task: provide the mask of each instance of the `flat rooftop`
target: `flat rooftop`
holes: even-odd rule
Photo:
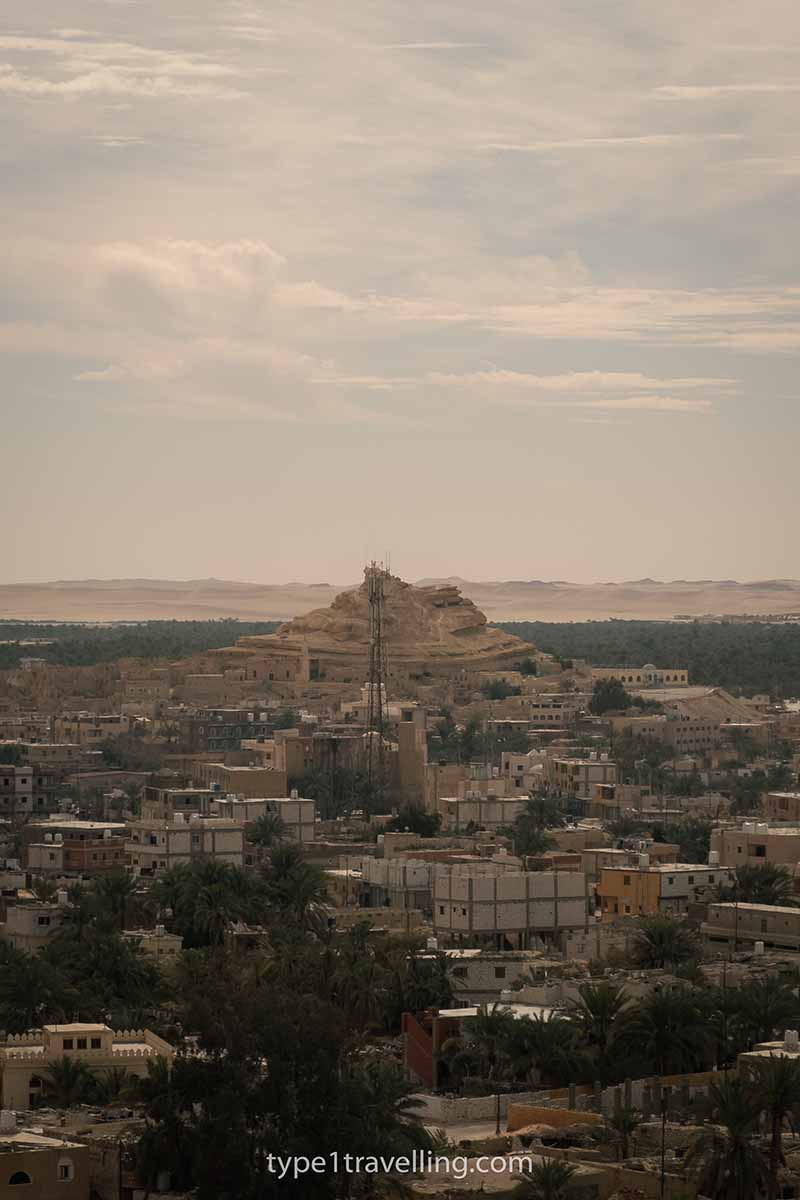
[[[715,902],[709,907],[722,908],[747,912],[751,912],[762,915],[776,914],[800,916],[800,907],[792,906],[782,906],[744,902],[727,901],[723,902]]]

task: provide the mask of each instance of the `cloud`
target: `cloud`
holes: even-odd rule
[[[9,64],[0,64],[0,93],[33,97],[65,96],[78,97],[100,94],[127,95],[156,98],[183,97],[205,97],[220,100],[239,100],[245,93],[238,90],[213,84],[178,81],[167,76],[151,77],[139,77],[109,68],[99,68],[66,80],[55,81],[19,73]]]
[[[481,43],[473,42],[445,41],[431,41],[427,42],[389,43],[376,47],[380,49],[401,50],[453,50],[483,48]]]
[[[800,92],[800,81],[762,81],[760,82],[696,85],[662,85],[655,89],[656,94],[665,98],[681,100],[711,99],[728,96],[764,95]]]
[[[544,376],[509,370],[493,369],[467,374],[432,373],[427,376],[430,381],[450,385],[508,387],[550,392],[583,392],[631,390],[661,388],[673,390],[695,389],[736,390],[737,381],[729,378],[701,377],[669,378],[660,379],[647,376],[638,372],[609,372],[605,371],[567,372],[557,375]]]
[[[224,82],[240,74],[239,69],[203,54],[161,49],[126,41],[97,40],[98,36],[77,29],[59,31],[59,37],[8,35],[0,36],[0,51],[54,60],[59,76],[45,75],[39,70],[21,70],[9,62],[0,64],[0,93],[27,97],[86,97],[98,94],[123,94],[146,98],[206,97],[218,100],[241,99],[247,93]],[[67,71],[72,77],[62,78]]]
[[[500,152],[527,154],[542,154],[562,150],[579,150],[628,147],[650,147],[659,148],[709,142],[728,142],[741,140],[741,134],[708,131],[704,133],[681,132],[677,133],[657,133],[629,136],[613,136],[589,137],[525,143],[493,142],[486,143],[482,149]]]

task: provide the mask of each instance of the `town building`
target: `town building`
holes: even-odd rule
[[[564,930],[585,927],[587,923],[587,880],[581,872],[530,872],[505,870],[492,864],[476,864],[445,866],[436,864],[432,878],[432,919],[435,934],[448,944],[482,945],[497,949],[526,949],[538,944],[557,941]]]
[[[674,863],[653,865],[646,854],[641,854],[638,866],[601,867],[596,898],[604,920],[612,920],[621,916],[633,916],[686,913],[689,904],[701,894],[732,880],[731,872],[717,865]]]
[[[64,1057],[82,1060],[93,1074],[120,1066],[135,1076],[147,1075],[147,1064],[161,1057],[171,1063],[174,1053],[172,1046],[150,1030],[116,1032],[103,1024],[69,1023],[56,1025],[47,1025],[33,1033],[8,1036],[0,1042],[0,1092],[3,1109],[24,1110],[34,1107],[42,1090],[41,1072],[51,1064]]]
[[[4,765],[0,762],[0,818],[17,819],[45,815],[58,807],[62,776],[57,768],[40,764],[16,765]]]
[[[617,780],[616,764],[610,760],[607,754],[595,754],[588,758],[576,758],[548,757],[545,761],[544,773],[548,793],[559,798],[574,798],[586,802],[592,801],[597,784],[615,784]]]
[[[53,816],[49,821],[28,823],[23,832],[27,840],[25,859],[26,865],[31,874],[49,877],[90,877],[107,871],[124,869],[126,864],[125,843],[126,826],[119,822],[84,821],[66,816]]]
[[[769,821],[784,821],[796,823],[800,823],[800,791],[792,792],[767,792],[762,799],[762,806]]]
[[[61,927],[68,908],[67,893],[63,890],[58,893],[58,902],[39,901],[29,894],[29,898],[17,898],[15,903],[6,906],[4,921],[0,925],[0,940],[26,953],[35,953],[46,945],[51,936]]]
[[[272,730],[269,713],[265,710],[219,707],[210,707],[199,711],[169,713],[165,714],[178,728],[181,747],[189,753],[220,752],[240,749],[243,739],[254,739],[271,736]]]
[[[765,822],[745,822],[738,828],[718,827],[712,830],[710,843],[711,853],[718,855],[718,860],[722,865],[735,868],[745,865],[757,865],[765,863],[784,866],[796,873],[800,864],[800,825],[790,826],[775,826]]]
[[[477,793],[462,798],[443,798],[439,803],[439,809],[443,817],[443,827],[450,832],[458,833],[470,828],[496,831],[501,828],[511,826],[524,808],[524,797],[483,796]]]
[[[242,824],[223,818],[191,816],[187,822],[181,814],[176,814],[172,821],[142,820],[130,822],[127,849],[132,870],[146,877],[158,875],[182,863],[188,863],[201,856],[242,867],[244,862],[244,830]]]
[[[313,800],[294,796],[271,799],[216,795],[211,805],[211,814],[245,826],[245,830],[261,817],[270,815],[280,817],[287,840],[305,844],[313,842],[315,838],[316,806]]]
[[[14,1114],[7,1110],[0,1114],[0,1194],[4,1199],[19,1196],[29,1200],[90,1200],[90,1153],[87,1145],[65,1138],[47,1136],[33,1130],[17,1130]]]
[[[360,863],[360,906],[366,908],[387,908],[431,912],[431,863],[410,857],[386,859],[364,857]]]
[[[640,688],[659,687],[681,687],[688,686],[688,670],[684,668],[657,668],[652,663],[641,667],[620,666],[612,667],[591,667],[591,680],[593,685],[602,681],[616,680],[628,687]]]
[[[131,718],[121,713],[101,714],[82,712],[62,714],[54,719],[54,741],[73,743],[85,748],[93,748],[98,746],[104,741],[130,732]]]
[[[182,951],[183,941],[181,936],[168,932],[163,925],[157,925],[152,929],[144,929],[126,930],[122,932],[122,938],[140,950],[144,954],[158,962],[167,964],[175,961]]]
[[[769,949],[800,951],[800,908],[739,902],[716,902],[708,905],[705,921],[701,924],[701,933],[705,949],[710,953],[717,951],[749,951]]]
[[[141,805],[141,819],[146,820],[172,820],[177,813],[187,818],[192,814],[209,815],[211,802],[219,796],[220,788],[178,788],[164,787],[148,784],[143,789]]]
[[[257,766],[228,766],[220,762],[197,762],[193,771],[195,781],[203,786],[226,795],[230,794],[250,798],[283,798],[288,795],[287,776],[286,771],[274,768]]]

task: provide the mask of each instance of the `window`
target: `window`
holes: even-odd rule
[[[91,1049],[101,1049],[101,1039],[98,1037],[92,1037],[91,1040]]]
[[[624,906],[624,910],[625,914],[630,914],[631,910],[631,905],[627,903]]]
[[[72,1050],[74,1047],[74,1042],[72,1038],[64,1038],[63,1041],[63,1050]]]
[[[440,915],[444,915],[445,910],[444,906],[439,906],[439,913]]]
[[[674,884],[674,877],[668,877],[667,882],[670,886]]]
[[[77,1049],[81,1050],[82,1048],[84,1051],[87,1047],[87,1038],[78,1038],[76,1044]]]
[[[764,844],[754,845],[752,852],[753,856],[762,858],[766,856],[766,845]]]
[[[690,874],[687,878],[687,881],[689,885],[693,885],[694,883],[694,876]]]
[[[623,878],[623,886],[631,886],[631,876],[626,874]]]
[[[72,1160],[67,1158],[62,1158],[57,1165],[57,1178],[59,1182],[67,1182],[73,1180],[75,1174]]]
[[[462,966],[453,969],[452,973],[453,977],[462,979],[467,977],[467,968]]]
[[[496,979],[506,979],[506,967],[495,967],[494,972]]]
[[[26,1171],[18,1171],[11,1175],[9,1182],[9,1186],[24,1185],[29,1185],[33,1182],[31,1177]]]

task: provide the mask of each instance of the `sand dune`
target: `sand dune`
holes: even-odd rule
[[[210,619],[232,616],[245,620],[284,620],[330,604],[336,594],[351,585],[293,583],[270,585],[211,579],[184,581],[130,579],[63,581],[41,584],[0,585],[0,618],[71,621],[135,621],[151,619]],[[452,577],[446,580],[423,580],[419,583],[453,582],[493,620],[579,620],[613,618],[668,619],[678,616],[800,614],[800,580],[732,581],[655,581],[650,579],[582,585],[561,581],[471,581]]]

